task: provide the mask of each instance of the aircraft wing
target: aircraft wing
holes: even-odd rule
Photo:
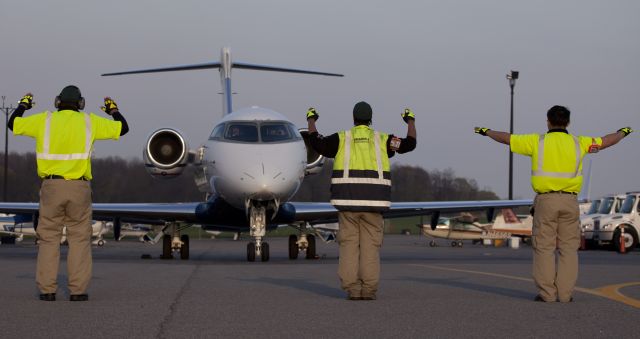
[[[170,222],[175,221],[179,222],[205,224],[201,218],[197,208],[204,203],[196,202],[189,202],[185,203],[93,203],[93,219],[98,220],[119,217],[122,221],[133,220],[141,222],[157,223],[166,221]],[[449,201],[427,202],[393,202],[389,210],[383,213],[385,218],[391,218],[426,215],[438,215],[442,213],[452,213],[466,211],[486,210],[491,216],[495,209],[523,206],[529,206],[533,204],[533,200],[489,200],[485,201]],[[337,210],[329,203],[303,202],[290,202],[288,208],[293,213],[291,222],[308,222],[312,224],[328,223],[337,221]],[[38,212],[39,203],[0,203],[0,212],[18,214],[34,214]]]
[[[391,218],[415,216],[446,213],[452,213],[468,211],[486,210],[492,213],[496,209],[525,206],[532,206],[533,200],[528,200],[498,200],[476,201],[443,201],[421,202],[393,202],[389,210],[383,213],[385,218]],[[329,203],[299,202],[290,203],[295,207],[297,221],[306,221],[312,224],[333,222],[337,221],[337,210]]]
[[[196,208],[200,203],[196,202],[190,203],[95,203],[92,205],[93,211],[93,219],[98,220],[120,217],[124,221],[142,221],[153,222],[170,221],[193,222],[197,221],[195,212]],[[32,215],[38,212],[39,208],[39,203],[0,203],[0,213],[7,213],[27,215]]]

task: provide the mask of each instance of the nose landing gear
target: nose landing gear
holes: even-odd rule
[[[254,242],[250,242],[247,246],[247,260],[251,262],[255,261],[257,257],[261,258],[261,261],[265,262],[269,260],[269,246],[267,242],[263,242],[262,239],[266,234],[266,208],[263,206],[251,206],[249,210],[250,226],[250,236],[254,237]]]

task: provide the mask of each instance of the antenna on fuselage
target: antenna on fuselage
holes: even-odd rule
[[[219,68],[220,74],[223,98],[223,111],[225,115],[232,112],[231,68],[281,72],[308,74],[343,77],[343,74],[321,72],[306,70],[278,67],[237,62],[232,62],[230,49],[227,46],[221,49],[221,55],[220,62],[214,62],[165,67],[159,68],[125,71],[101,74],[103,76],[110,76],[131,74],[154,73],[176,71],[196,70],[216,68]]]

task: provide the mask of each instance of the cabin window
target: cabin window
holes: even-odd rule
[[[626,214],[631,212],[633,208],[636,198],[634,195],[628,195],[625,199],[622,205],[620,212]]]
[[[611,212],[613,202],[614,204],[615,199],[610,197],[606,197],[608,198],[604,198],[601,203],[599,209],[599,214],[610,214]]]
[[[593,200],[589,210],[587,213],[588,214],[593,214],[597,213],[599,205],[600,205],[600,200]]]

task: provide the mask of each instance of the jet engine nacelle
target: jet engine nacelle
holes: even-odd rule
[[[182,173],[188,162],[189,156],[188,146],[186,141],[178,131],[168,128],[163,128],[152,133],[149,137],[144,148],[143,155],[146,169],[154,178],[167,179],[176,177]]]
[[[314,150],[311,146],[309,142],[309,134],[308,129],[302,127],[299,131],[304,141],[307,153],[307,163],[305,171],[306,176],[320,173],[325,160],[325,157],[320,154]]]

